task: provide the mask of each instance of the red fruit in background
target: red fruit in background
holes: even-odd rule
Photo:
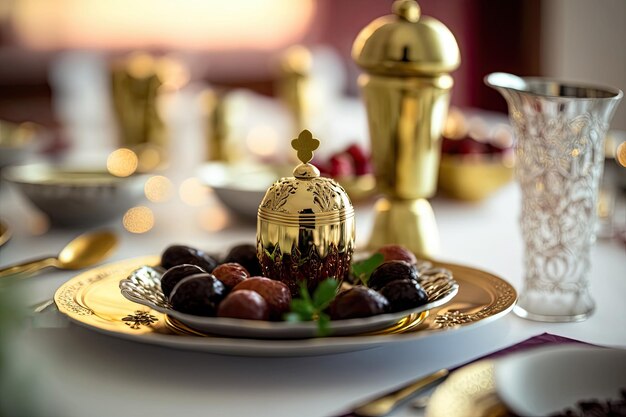
[[[401,245],[394,244],[391,244],[380,247],[377,252],[383,254],[384,258],[384,262],[393,261],[393,260],[400,261],[405,261],[412,265],[416,265],[417,259],[415,255],[408,249]]]
[[[360,146],[356,144],[352,144],[347,148],[345,152],[351,157],[353,161],[355,174],[358,176],[368,174],[372,172],[370,158],[366,155],[364,150]]]
[[[488,144],[486,144],[488,153],[495,154],[500,154],[505,152],[505,149],[490,143]]]
[[[472,154],[481,154],[488,153],[488,148],[486,144],[481,142],[476,141],[470,138],[465,138],[460,140],[457,148],[459,154],[465,154],[463,155]]]
[[[457,140],[449,139],[444,137],[442,140],[442,153],[447,154],[456,154],[457,152],[457,145],[459,141]]]
[[[318,168],[319,171],[322,176],[331,176],[331,170],[328,164],[322,162],[322,161],[315,159],[311,161],[311,164]]]
[[[353,166],[352,158],[348,154],[344,153],[340,153],[331,157],[330,162],[330,172],[331,176],[336,177],[343,177],[352,176],[355,174],[355,170]]]

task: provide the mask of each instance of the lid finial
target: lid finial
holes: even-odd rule
[[[294,171],[294,177],[303,179],[310,178],[319,176],[319,171],[315,166],[308,164],[313,158],[313,151],[319,147],[320,141],[314,138],[311,132],[305,129],[299,134],[298,138],[291,141],[291,145],[297,152],[298,159],[302,162]]]
[[[415,0],[395,0],[392,6],[393,13],[405,20],[411,22],[416,22],[420,19],[421,12],[420,8],[418,4]]]

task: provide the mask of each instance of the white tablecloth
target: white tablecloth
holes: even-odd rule
[[[548,332],[596,344],[626,347],[626,251],[622,242],[599,240],[592,251],[591,292],[597,302],[597,310],[588,321],[569,324],[548,324],[523,320],[511,314],[497,321],[463,332],[451,331],[420,340],[402,342],[367,351],[304,358],[261,358],[233,357],[177,350],[135,343],[106,336],[67,323],[57,314],[47,325],[25,328],[19,337],[11,337],[17,347],[11,358],[11,369],[3,372],[16,375],[15,384],[29,389],[21,391],[26,397],[30,394],[44,411],[42,415],[75,416],[258,416],[323,416],[339,412],[354,402],[441,368],[454,366],[541,333]],[[517,223],[519,211],[519,192],[513,183],[484,202],[472,204],[437,198],[432,200],[441,235],[441,259],[485,269],[507,279],[519,290],[522,282],[522,244]],[[175,201],[155,206],[156,225],[149,233],[133,235],[114,223],[121,237],[121,245],[110,261],[157,253],[173,242],[194,245],[210,251],[226,251],[232,244],[254,241],[255,225],[232,220],[225,229],[211,233],[199,227],[198,218],[201,208],[183,205]],[[0,267],[29,258],[55,253],[78,232],[55,229],[34,237],[29,224],[33,211],[15,191],[3,184],[0,194],[0,215],[8,221],[14,232],[11,241],[0,250]],[[24,302],[31,304],[51,298],[56,288],[73,276],[73,272],[49,271],[22,283]],[[357,207],[357,242],[365,243],[372,221],[370,206]],[[394,415],[416,416],[416,410],[403,409]]]

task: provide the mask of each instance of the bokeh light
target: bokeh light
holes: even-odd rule
[[[505,124],[498,124],[493,128],[491,135],[493,144],[501,148],[509,148],[513,146],[513,134],[510,127]]]
[[[149,54],[145,53],[136,53],[129,59],[128,64],[128,73],[133,77],[139,79],[146,78],[150,76],[154,73],[155,61],[153,57]]]
[[[469,119],[468,124],[468,136],[475,140],[480,141],[485,141],[489,136],[489,126],[485,120],[476,116]]]
[[[145,184],[144,189],[145,194],[148,199],[153,202],[162,202],[171,199],[173,186],[171,181],[166,177],[158,175],[157,176],[153,176],[148,179]]]
[[[50,228],[50,221],[47,215],[40,213],[36,213],[31,217],[29,217],[28,224],[28,229],[31,234],[35,236],[40,236],[46,233]]]
[[[251,129],[246,138],[246,144],[249,150],[254,154],[260,156],[270,156],[276,152],[279,140],[277,131],[268,125],[260,125]]]
[[[120,177],[126,177],[132,175],[136,170],[138,166],[138,157],[132,150],[125,148],[121,148],[112,152],[107,159],[107,170],[113,175]]]
[[[179,196],[184,203],[191,206],[200,206],[206,203],[212,190],[200,182],[198,178],[193,177],[187,179],[182,182],[179,188]]]
[[[124,215],[122,221],[124,228],[130,232],[133,233],[139,234],[147,232],[153,228],[155,221],[152,210],[144,206],[139,206],[129,209]]]
[[[626,167],[626,142],[622,142],[617,148],[615,158],[618,163],[623,167]]]
[[[183,1],[163,0],[19,0],[14,5],[9,23],[19,41],[37,49],[109,49],[134,50],[143,48],[223,51],[242,49],[273,50],[291,45],[305,35],[313,20],[317,6],[313,0],[240,0],[233,2],[218,0],[187,0]]]
[[[222,230],[228,226],[229,222],[229,216],[227,210],[220,206],[216,204],[202,210],[199,217],[200,227],[204,230],[210,232],[216,232]]]
[[[138,158],[138,164],[137,171],[142,173],[149,172],[155,169],[160,165],[162,161],[161,152],[156,146],[147,144],[135,150]]]
[[[459,109],[455,107],[451,107],[448,113],[443,132],[443,136],[450,139],[461,139],[467,135],[467,123],[464,115]]]

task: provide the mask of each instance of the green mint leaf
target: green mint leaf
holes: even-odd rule
[[[293,299],[291,302],[291,311],[299,315],[301,321],[309,321],[313,319],[313,317],[316,312],[314,307],[311,303],[306,301],[302,299]]]
[[[300,298],[304,300],[311,304],[312,304],[312,301],[310,296],[308,290],[306,282],[302,281],[299,283],[300,293]]]
[[[336,296],[339,285],[339,281],[333,278],[328,278],[321,282],[316,289],[313,295],[313,305],[317,310],[322,311],[328,307],[328,306]]]
[[[317,324],[317,336],[320,337],[324,337],[330,335],[331,331],[330,326],[330,318],[327,314],[323,313],[320,313],[318,317]]]
[[[351,270],[352,268],[352,274],[361,281],[363,285],[367,285],[371,274],[376,268],[382,264],[384,260],[384,256],[380,253],[376,253],[364,260],[352,263]]]
[[[287,322],[292,322],[292,323],[296,322],[307,321],[308,320],[302,320],[302,319],[299,313],[294,312],[290,312],[283,315],[283,320]]]

